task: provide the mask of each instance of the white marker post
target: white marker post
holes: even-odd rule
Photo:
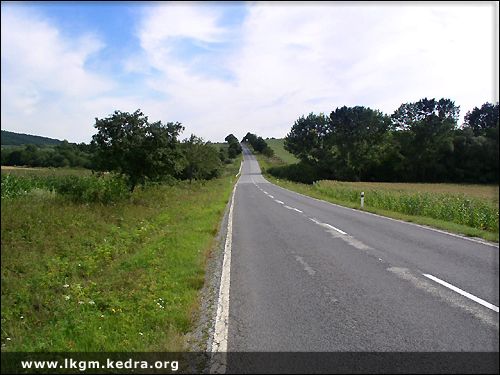
[[[364,206],[364,192],[361,192],[361,208],[365,207]]]

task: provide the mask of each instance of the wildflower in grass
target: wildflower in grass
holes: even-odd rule
[[[84,304],[86,302],[80,301],[78,301],[78,304]]]
[[[22,315],[21,314],[20,319],[24,319],[24,316]]]
[[[65,300],[69,300],[71,298],[70,295],[66,295],[64,296]]]
[[[63,287],[65,288],[67,288],[71,285],[67,284],[64,284]]]
[[[92,300],[91,299],[88,303],[88,304],[93,305],[95,305],[95,302]]]
[[[11,341],[11,338],[9,337],[6,338],[7,341]]]
[[[143,336],[144,334],[141,332],[139,332],[139,335]]]

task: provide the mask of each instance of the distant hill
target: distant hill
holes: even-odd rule
[[[29,144],[38,145],[56,145],[62,143],[61,140],[45,137],[12,132],[8,131],[1,130],[1,145],[25,145]]]

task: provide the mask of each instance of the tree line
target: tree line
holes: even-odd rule
[[[242,142],[246,142],[250,144],[254,150],[254,151],[259,152],[269,157],[275,156],[274,155],[274,149],[270,148],[266,141],[261,137],[249,132],[243,137]]]
[[[71,143],[65,140],[56,145],[40,145],[30,144],[22,146],[2,147],[1,154],[1,165],[16,166],[45,167],[73,167],[92,168],[92,163],[90,147],[84,143],[79,144]]]
[[[152,122],[138,109],[132,113],[117,111],[106,118],[100,119],[96,118],[94,126],[98,132],[92,136],[91,144],[72,144],[65,141],[59,145],[49,148],[28,145],[20,149],[2,149],[2,165],[18,165],[40,167],[84,167],[100,172],[114,172],[126,178],[130,191],[138,185],[151,181],[161,181],[175,179],[190,180],[211,179],[220,175],[223,164],[229,162],[241,153],[241,147],[236,139],[237,147],[231,137],[227,151],[222,146],[219,150],[212,144],[193,134],[188,138],[181,141],[179,137],[185,128],[178,122],[168,122],[164,124],[160,121]]]
[[[459,107],[450,99],[429,99],[425,98],[413,103],[404,103],[390,116],[379,111],[361,106],[337,108],[328,115],[311,113],[296,120],[285,139],[284,148],[301,160],[297,165],[272,168],[268,171],[276,176],[309,183],[321,179],[356,181],[498,183],[499,133],[499,104],[484,103],[480,108],[476,107],[465,115],[463,126],[458,127]]]

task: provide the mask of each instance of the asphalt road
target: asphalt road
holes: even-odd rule
[[[230,296],[227,351],[232,352],[478,352],[499,351],[499,250],[497,246],[338,206],[303,196],[271,184],[262,177],[258,163],[248,150],[244,148],[244,161],[239,182],[235,192],[230,275]],[[459,293],[440,281],[446,282],[464,292]]]

